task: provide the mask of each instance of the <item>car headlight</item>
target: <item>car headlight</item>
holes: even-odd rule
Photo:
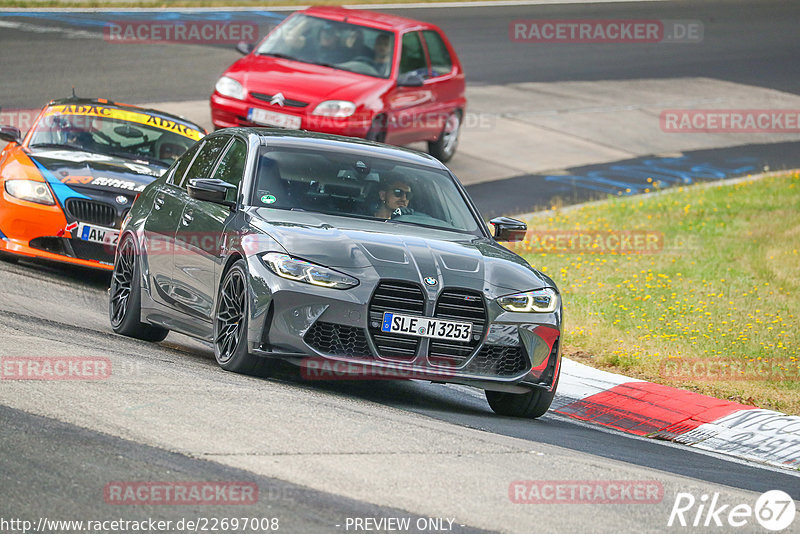
[[[558,308],[559,302],[559,295],[554,289],[550,288],[541,289],[504,296],[497,299],[498,304],[505,310],[513,312],[528,312],[549,313],[554,311]]]
[[[244,100],[245,96],[245,91],[241,83],[227,76],[222,76],[217,82],[215,86],[216,91],[221,95],[241,100]]]
[[[8,194],[16,198],[45,205],[54,205],[55,201],[49,188],[46,183],[37,181],[19,179],[21,180],[7,180],[5,183],[5,189]]]
[[[313,115],[344,118],[354,114],[356,107],[353,102],[338,100],[328,100],[330,101],[325,101],[316,106],[313,112]]]
[[[358,285],[359,281],[352,277],[325,267],[281,253],[272,252],[263,255],[262,259],[269,269],[277,275],[287,279],[307,283],[318,286],[339,289],[348,289]]]

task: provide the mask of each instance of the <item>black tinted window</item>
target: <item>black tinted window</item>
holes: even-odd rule
[[[404,35],[402,39],[402,48],[400,66],[400,74],[420,70],[420,74],[427,74],[427,66],[423,50],[422,44],[419,37],[418,32],[411,32]]]
[[[183,177],[192,161],[198,149],[204,143],[197,143],[187,151],[182,157],[171,177],[170,182],[175,184],[181,186],[183,182]]]
[[[384,208],[395,209],[391,199],[403,196],[407,201],[405,213],[391,217],[393,222],[419,225],[480,235],[479,224],[449,174],[445,171],[366,154],[360,155],[343,153],[337,150],[277,148],[263,148],[259,156],[252,204],[261,207],[322,213],[339,216],[383,220],[388,218]],[[396,189],[403,189],[398,197]]]
[[[230,139],[228,136],[219,136],[207,140],[200,150],[198,154],[179,186],[183,187],[187,180],[197,178],[209,178],[217,160]]]
[[[238,187],[243,177],[247,155],[247,147],[246,143],[239,139],[235,139],[229,147],[220,161],[212,177],[223,180]],[[228,193],[228,200],[235,200],[233,191]]]
[[[238,186],[242,179],[246,162],[247,152],[247,145],[241,140],[235,139],[228,149],[218,165],[213,177],[223,180],[234,185]]]
[[[452,70],[452,63],[450,55],[444,42],[440,35],[436,31],[430,30],[425,30],[423,34],[430,58],[432,71],[434,76],[446,74]]]

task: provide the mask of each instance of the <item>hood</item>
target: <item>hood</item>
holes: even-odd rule
[[[258,56],[253,54],[239,60],[224,74],[239,80],[248,92],[257,92],[273,95],[280,92],[287,98],[315,104],[328,99],[338,99],[354,101],[364,101],[365,95],[373,91],[380,91],[384,86],[392,84],[389,80],[376,78],[327,67],[266,56]]]
[[[55,181],[81,193],[91,196],[95,193],[111,193],[133,196],[142,190],[165,171],[164,167],[150,164],[146,161],[128,159],[81,151],[44,148],[42,149],[30,149],[27,154],[51,184]]]
[[[260,208],[255,208],[249,224],[274,238],[291,255],[326,266],[350,272],[357,270],[373,270],[378,277],[385,279],[399,279],[422,282],[427,277],[435,278],[440,287],[468,287],[498,295],[553,285],[551,280],[534,269],[524,260],[491,239],[412,225]]]

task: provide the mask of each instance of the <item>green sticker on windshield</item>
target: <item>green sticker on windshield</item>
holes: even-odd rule
[[[265,204],[271,204],[277,201],[276,197],[270,194],[266,194],[261,197],[261,202]]]

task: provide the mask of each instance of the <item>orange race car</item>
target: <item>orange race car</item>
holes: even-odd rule
[[[0,140],[9,142],[0,155],[0,252],[5,259],[32,257],[112,270],[118,230],[138,192],[160,175],[189,147],[207,133],[202,127],[177,116],[154,110],[116,103],[103,99],[73,98],[51,102],[43,108],[25,136],[16,127],[0,126]]]

